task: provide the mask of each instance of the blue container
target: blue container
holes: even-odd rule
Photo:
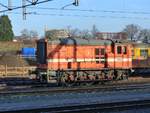
[[[28,57],[26,58],[31,57],[35,57],[36,55],[36,49],[35,48],[25,47],[23,48],[22,49],[21,53],[23,57]]]

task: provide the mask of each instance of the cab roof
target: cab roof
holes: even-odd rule
[[[60,39],[49,41],[51,40],[47,41],[52,44],[56,44],[67,45],[111,45],[112,43],[112,41],[111,40],[107,40],[93,39],[88,39],[74,38],[60,38]]]

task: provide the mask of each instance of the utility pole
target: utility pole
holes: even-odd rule
[[[73,4],[73,5],[78,6],[79,6],[79,0],[75,0]]]
[[[26,7],[24,7],[26,4],[26,0],[22,0],[22,10],[23,20],[26,20]]]
[[[32,0],[32,4],[35,5],[37,5],[35,4],[39,1],[37,0]]]
[[[12,0],[8,0],[8,10],[12,10]]]

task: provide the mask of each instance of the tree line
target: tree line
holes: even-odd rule
[[[123,38],[127,38],[122,40],[125,40],[137,41],[148,42],[150,39],[150,29],[148,29],[144,28],[144,29],[138,25],[134,24],[128,24],[130,25],[126,25],[121,32],[127,35],[125,36],[127,37],[121,37]],[[94,24],[90,30],[88,29],[81,30],[77,28],[73,28],[70,26],[67,27],[66,30],[67,31],[69,36],[72,37],[87,38],[96,38],[101,37],[101,33],[100,35],[101,31],[97,28],[96,24],[95,26]],[[55,39],[54,33],[52,33],[56,30],[51,30],[46,32],[46,37],[51,37],[49,38]]]
[[[130,25],[126,25],[121,32],[123,32],[127,34],[127,39],[130,40],[139,41],[139,40],[144,42],[148,42],[150,39],[150,29],[143,28],[138,25],[134,24],[128,24]],[[13,40],[15,36],[14,35],[14,31],[13,33],[11,21],[7,15],[3,15],[1,16],[0,17],[0,41],[11,41]],[[71,26],[67,26],[65,30],[67,31],[68,35],[72,37],[89,38],[95,38],[100,36],[98,36],[99,34],[97,33],[101,32],[97,27],[96,25],[93,25],[91,29],[85,29],[81,30],[77,28],[72,28]],[[38,32],[34,30],[23,29],[21,32],[21,36],[19,37],[26,38],[30,39],[34,37],[38,37]],[[58,30],[49,30],[45,32],[46,37],[48,37],[55,38],[54,34],[55,34],[54,32]]]
[[[0,41],[9,41],[13,40],[14,36],[13,30],[12,29],[12,25],[10,20],[8,16],[6,15],[2,15],[4,16],[0,16]]]
[[[135,41],[139,41],[139,40],[143,42],[148,42],[150,39],[150,29],[148,29],[144,28],[144,29],[138,25],[134,24],[128,24],[130,25],[126,25],[124,29],[123,27],[123,30],[119,32],[122,32],[126,34],[127,35],[127,39],[130,40]],[[87,30],[82,30],[75,28],[76,29],[71,29],[71,27],[69,27],[67,28],[69,32],[70,35],[73,36],[79,36],[84,38],[84,37],[88,38],[92,38],[99,37],[98,35],[100,34],[97,34],[101,32],[100,31],[96,26],[97,25],[93,25],[91,30],[85,29]]]

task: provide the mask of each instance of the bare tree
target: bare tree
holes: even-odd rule
[[[81,38],[91,38],[92,37],[91,32],[87,29],[85,29],[81,31],[80,34]]]
[[[38,32],[34,30],[23,29],[21,32],[21,37],[24,38],[29,39],[33,38],[37,38],[38,36]]]
[[[131,40],[135,39],[133,40],[137,39],[138,36],[140,32],[140,27],[138,25],[130,24],[131,25],[127,25],[123,31],[123,32],[127,33],[129,39],[130,38]]]
[[[144,42],[148,42],[148,41],[150,38],[150,30],[148,29],[142,29],[141,32],[140,30],[139,39],[143,41]]]
[[[38,32],[34,30],[31,30],[30,33],[30,38],[37,38],[38,36]]]
[[[64,29],[50,29],[52,30],[47,30],[45,33],[46,38],[50,39],[51,40],[59,39],[60,38],[64,38],[68,37],[68,32]]]
[[[27,29],[23,29],[21,32],[22,39],[23,38],[29,38],[30,36],[30,31]]]
[[[73,36],[78,37],[79,36],[81,31],[77,28],[73,29],[72,29],[70,33],[71,33],[71,37],[72,36],[75,37]]]
[[[78,28],[74,28],[74,30],[71,26],[67,26],[68,36],[73,37],[78,37],[80,33],[80,30]]]
[[[93,38],[97,37],[97,35],[99,31],[97,27],[95,26],[97,25],[93,25],[92,28],[91,33]]]

